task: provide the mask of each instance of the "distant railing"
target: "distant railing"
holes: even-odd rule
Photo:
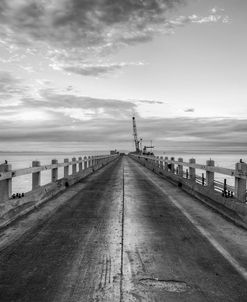
[[[169,173],[177,174],[179,177],[189,179],[201,185],[221,193],[225,197],[234,197],[243,202],[246,202],[247,192],[246,194],[247,172],[247,164],[241,161],[235,164],[235,169],[224,168],[216,166],[214,160],[211,159],[207,161],[205,165],[201,164],[197,164],[194,158],[190,159],[189,162],[184,162],[182,158],[178,158],[176,161],[174,157],[172,157],[170,159],[157,156],[147,156],[141,155],[133,154],[131,155],[145,161],[143,162],[147,161],[153,165],[158,167],[164,170]],[[234,187],[228,184],[226,179],[222,182],[215,179],[215,173],[222,174],[228,176],[234,177],[235,181],[235,185]],[[206,171],[200,176],[196,174],[196,173],[196,169]],[[186,171],[184,171],[184,167],[187,167]]]
[[[32,167],[13,170],[11,164],[5,163],[0,165],[0,203],[11,197],[12,193],[12,178],[29,174],[32,174],[32,190],[40,187],[41,181],[41,172],[44,171],[51,170],[51,182],[56,182],[58,179],[58,168],[64,167],[64,172],[63,174],[64,178],[69,177],[69,166],[72,166],[72,175],[79,173],[88,168],[92,168],[96,165],[101,164],[105,164],[116,157],[118,155],[101,155],[97,156],[89,156],[84,158],[80,157],[77,159],[73,157],[71,162],[66,158],[63,163],[59,163],[56,159],[51,160],[51,164],[45,165],[41,165],[39,161],[32,161]]]

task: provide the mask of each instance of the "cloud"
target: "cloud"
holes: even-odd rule
[[[80,144],[103,146],[109,146],[125,148],[131,148],[132,142],[132,112],[136,111],[138,133],[145,143],[151,140],[155,143],[156,148],[164,149],[166,150],[170,148],[185,150],[191,149],[198,150],[203,150],[211,148],[221,150],[239,150],[247,147],[246,139],[247,133],[246,124],[247,120],[223,118],[219,119],[207,118],[176,117],[172,118],[141,118],[138,114],[138,108],[135,101],[124,101],[115,99],[100,99],[87,97],[77,96],[70,94],[59,94],[51,89],[45,89],[40,92],[41,96],[39,100],[32,98],[22,98],[20,103],[15,107],[11,106],[2,108],[0,112],[0,125],[1,129],[0,140],[3,143],[9,143],[19,141],[23,146],[28,142],[58,142],[63,145],[69,142],[80,142]],[[150,100],[150,104],[155,105],[155,101]]]
[[[6,107],[15,106],[19,104],[20,103],[19,98],[20,97],[24,96],[27,90],[27,86],[26,88],[22,83],[21,80],[15,77],[10,73],[5,71],[0,71],[0,106],[1,108]]]
[[[196,110],[193,108],[187,108],[183,111],[186,112],[190,113],[188,112],[194,112]]]
[[[30,55],[36,55],[40,52],[45,57],[50,59],[50,66],[57,70],[63,70],[85,76],[100,76],[120,69],[130,65],[141,65],[137,63],[102,63],[106,56],[125,46],[138,44],[152,40],[156,34],[171,34],[177,26],[182,26],[193,23],[209,23],[221,21],[225,23],[230,22],[229,16],[223,16],[223,9],[212,8],[209,16],[199,16],[195,15],[178,17],[172,20],[168,19],[168,13],[179,5],[185,4],[187,0],[114,0],[11,0],[2,0],[0,10],[0,41],[9,53],[9,58],[2,60],[18,61]]]
[[[20,80],[14,77],[11,73],[4,71],[0,71],[0,89],[1,93],[7,93],[16,92],[18,85],[20,82]]]
[[[152,100],[137,100],[135,101],[139,103],[150,104],[164,104],[164,102]]]
[[[14,35],[18,35],[18,42],[32,45],[31,41],[44,42],[59,48],[96,47],[104,48],[113,45],[133,43],[137,41],[149,39],[151,38],[150,34],[157,25],[165,22],[167,12],[179,3],[184,2],[183,0],[144,0],[140,1],[124,0],[126,1],[118,0],[113,1],[109,0],[44,0],[13,1],[1,0],[1,23],[8,27],[8,32],[5,36],[9,38]]]
[[[231,21],[230,20],[229,16],[220,14],[218,14],[223,12],[223,10],[216,10],[215,8],[211,10],[211,14],[207,16],[199,16],[195,14],[188,16],[180,16],[174,19],[169,21],[171,28],[173,28],[177,26],[184,26],[188,24],[195,24],[212,23],[216,23],[221,21],[223,23],[228,23]]]
[[[133,102],[110,99],[99,99],[82,96],[78,96],[71,94],[58,94],[52,89],[47,89],[39,90],[39,98],[25,97],[20,98],[18,102],[14,108],[7,103],[5,105],[5,111],[0,111],[0,121],[9,122],[3,129],[11,128],[25,131],[26,128],[30,128],[34,131],[33,127],[37,127],[45,122],[46,124],[51,126],[50,131],[54,131],[54,127],[75,126],[83,122],[89,121],[93,119],[97,120],[106,119],[125,119],[129,117],[136,106]]]
[[[215,7],[213,8],[209,11],[213,14],[216,14],[221,13],[225,11],[223,8],[219,8]]]
[[[141,66],[144,64],[142,63],[121,63],[115,64],[109,63],[111,64],[102,64],[92,65],[86,64],[79,66],[71,66],[63,67],[63,68],[65,71],[81,75],[86,76],[99,76],[110,73],[114,71],[120,70],[125,67],[132,66]]]

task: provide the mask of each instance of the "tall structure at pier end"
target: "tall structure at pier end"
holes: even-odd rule
[[[135,147],[135,151],[131,153],[143,155],[149,155],[153,156],[154,155],[152,151],[154,147],[151,142],[151,146],[144,146],[142,149],[142,138],[138,139],[137,130],[136,121],[134,115],[132,118],[133,128],[133,132]],[[151,149],[149,152],[148,149]]]

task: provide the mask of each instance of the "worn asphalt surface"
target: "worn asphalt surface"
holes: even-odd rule
[[[95,174],[83,180],[84,189],[62,206],[53,215],[39,223],[26,234],[1,250],[0,255],[0,301],[43,302],[84,302],[91,301],[124,302],[130,301],[165,302],[175,301],[206,302],[247,302],[247,255],[239,253],[238,269],[232,264],[228,255],[221,252],[207,238],[172,201],[168,193],[153,184],[159,177],[126,156],[114,162]],[[225,239],[229,254],[238,248]],[[185,193],[176,188],[176,200],[184,198]],[[232,223],[226,222],[230,229]]]

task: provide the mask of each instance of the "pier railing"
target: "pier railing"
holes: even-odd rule
[[[40,161],[32,161],[32,167],[12,170],[12,164],[5,163],[0,165],[0,203],[4,202],[9,199],[12,195],[12,179],[15,177],[21,176],[29,174],[31,175],[32,186],[32,190],[38,189],[41,185],[41,172],[49,170],[51,171],[51,183],[55,183],[58,179],[58,168],[64,167],[63,177],[65,178],[69,177],[69,166],[73,167],[72,168],[72,174],[70,175],[75,175],[95,166],[103,165],[107,163],[117,157],[117,155],[102,155],[98,156],[89,156],[84,158],[80,157],[77,160],[74,156],[71,161],[68,158],[64,159],[64,162],[60,163],[55,159],[51,159],[51,164],[45,165],[41,165]]]
[[[180,179],[187,179],[204,187],[206,187],[210,190],[215,191],[221,193],[223,197],[228,197],[235,198],[242,202],[246,202],[247,164],[241,161],[235,164],[235,169],[232,169],[215,166],[214,160],[210,159],[204,164],[198,164],[194,158],[190,158],[189,162],[184,162],[182,157],[177,160],[173,157],[170,158],[166,157],[165,158],[161,157],[139,155],[135,154],[130,155],[135,158],[144,163],[146,162],[165,171],[168,175],[173,174],[177,175]],[[235,184],[234,186],[227,184],[227,179],[224,179],[224,183],[215,179],[215,173],[233,177],[235,180]],[[197,175],[197,170],[202,170],[204,173]]]

